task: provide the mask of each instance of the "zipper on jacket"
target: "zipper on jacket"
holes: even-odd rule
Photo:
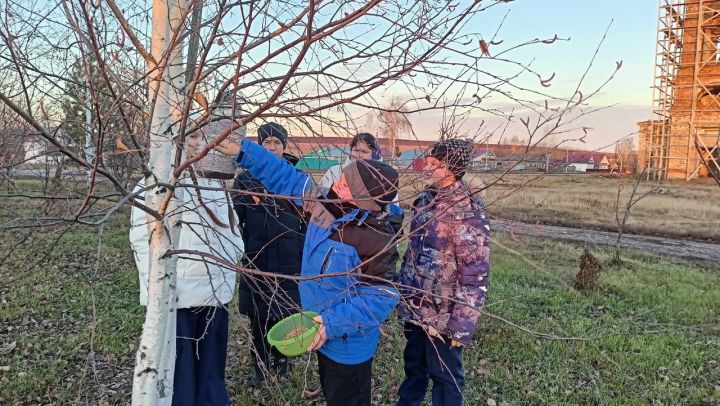
[[[320,270],[320,274],[324,274],[324,273],[327,269],[328,264],[329,266],[330,255],[333,249],[334,248],[330,248],[325,255],[322,262]]]

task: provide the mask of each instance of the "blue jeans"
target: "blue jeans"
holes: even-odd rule
[[[225,372],[228,336],[228,312],[226,308],[209,306],[181,309],[177,309],[177,326],[176,357],[172,406],[191,406],[195,405],[224,406],[229,405],[229,400],[225,384]]]
[[[404,332],[407,341],[404,351],[404,363],[405,379],[400,387],[398,406],[419,406],[424,399],[430,378],[433,382],[432,395],[432,405],[437,406],[447,406],[462,405],[464,384],[464,374],[462,368],[462,347],[455,348],[450,346],[450,340],[446,337],[444,342],[436,338],[430,338],[422,328],[410,323],[405,323]]]

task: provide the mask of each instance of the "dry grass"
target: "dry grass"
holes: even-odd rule
[[[598,288],[579,293],[570,290],[583,248],[571,244],[528,238],[512,240],[498,232],[492,247],[491,287],[486,310],[538,332],[593,339],[580,341],[560,341],[540,338],[485,316],[480,319],[474,345],[464,351],[466,405],[504,404],[517,405],[717,405],[720,400],[717,384],[720,378],[720,341],[717,328],[720,305],[720,290],[711,288],[720,284],[720,267],[627,252],[625,264],[601,275]],[[144,310],[138,303],[138,278],[127,238],[128,215],[126,211],[112,218],[99,240],[96,229],[78,228],[65,235],[48,255],[40,255],[57,234],[47,230],[33,238],[44,243],[38,247],[22,246],[0,266],[0,405],[126,405],[130,396],[135,352],[142,327]],[[303,389],[318,388],[316,361],[307,356],[296,358],[292,377],[254,391],[246,384],[252,368],[247,323],[232,303],[226,381],[233,405],[246,406],[323,405],[322,396],[311,402],[302,398]],[[403,379],[402,352],[405,341],[396,316],[383,327],[388,335],[382,338],[373,365],[373,405],[396,405],[398,388]],[[43,259],[37,268],[27,271],[26,256]],[[599,250],[593,252],[602,263],[609,261],[612,252]],[[0,231],[3,241],[13,241],[13,236]],[[528,267],[529,260],[538,267]]]
[[[487,187],[481,194],[491,215],[501,218],[533,223],[561,225],[615,231],[617,227],[615,217],[615,205],[618,188],[625,184],[620,200],[622,208],[627,200],[634,181],[633,177],[573,175],[506,175],[499,179],[497,174],[467,174],[465,180],[476,188]],[[662,235],[712,240],[720,240],[720,228],[716,227],[720,219],[720,188],[714,183],[705,179],[691,182],[662,182],[658,191],[640,201],[632,211],[625,230],[632,233]],[[406,175],[401,182],[400,201],[402,206],[408,207],[422,184],[418,175]],[[642,194],[656,184],[643,181],[638,190],[638,194]]]

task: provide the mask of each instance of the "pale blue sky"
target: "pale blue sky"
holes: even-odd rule
[[[584,143],[571,143],[567,146],[596,149],[607,146],[612,149],[615,141],[637,130],[636,123],[650,118],[652,107],[652,90],[658,7],[658,0],[609,0],[605,1],[585,0],[517,0],[510,3],[500,5],[483,14],[477,23],[488,22],[488,27],[479,26],[473,28],[489,38],[496,30],[498,23],[509,9],[509,14],[496,39],[505,41],[495,49],[537,38],[544,39],[557,36],[571,39],[548,45],[527,47],[513,54],[511,58],[521,61],[534,60],[534,68],[546,77],[556,75],[548,92],[556,96],[568,97],[572,94],[611,21],[612,25],[581,90],[586,95],[613,72],[617,61],[622,61],[622,68],[604,90],[589,101],[594,106],[616,105],[582,119],[579,124],[591,128]],[[414,118],[416,128],[434,128],[439,115]],[[485,120],[486,124],[500,121],[486,114],[475,121]],[[417,134],[425,139],[425,134]]]
[[[510,4],[508,27],[502,30],[502,37],[509,40],[526,38],[530,34],[550,39],[555,33],[562,37],[570,37],[570,41],[558,43],[544,48],[542,57],[538,58],[538,67],[557,72],[556,80],[574,82],[591,57],[607,26],[612,21],[612,25],[590,77],[600,81],[614,66],[614,61],[623,60],[623,68],[602,97],[602,102],[619,102],[632,105],[650,105],[652,96],[650,89],[652,82],[658,4],[657,0],[518,0]]]
[[[501,31],[499,38],[512,43],[537,36],[541,38],[551,38],[556,34],[562,38],[570,38],[569,42],[560,42],[527,52],[527,58],[535,57],[537,70],[557,73],[552,85],[555,91],[572,91],[578,79],[585,69],[608,25],[612,21],[607,37],[588,76],[588,85],[596,84],[605,80],[615,67],[615,62],[622,60],[622,68],[602,93],[592,100],[593,105],[618,104],[609,110],[597,113],[583,120],[583,124],[593,128],[587,139],[587,147],[598,148],[612,143],[625,135],[637,130],[636,123],[650,118],[652,99],[651,87],[653,80],[658,4],[656,0],[518,0],[491,12],[500,18],[509,8],[510,12],[506,25]]]

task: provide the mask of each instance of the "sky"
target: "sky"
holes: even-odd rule
[[[571,40],[524,50],[521,58],[528,60],[535,57],[534,67],[542,72],[556,73],[549,90],[555,94],[571,94],[591,59],[609,24],[611,24],[606,38],[587,77],[587,85],[582,88],[589,90],[606,79],[615,68],[617,61],[622,61],[622,68],[604,90],[591,100],[593,106],[614,105],[608,109],[594,114],[582,120],[581,124],[591,128],[585,144],[574,145],[595,149],[607,146],[612,150],[615,141],[637,130],[636,123],[650,118],[652,107],[652,90],[658,7],[657,0],[518,0],[496,8],[484,15],[482,19],[488,21],[487,30],[481,27],[480,32],[494,32],[503,15],[509,10],[509,15],[498,36],[506,43],[516,43],[535,38],[551,38],[555,35]],[[428,128],[433,126],[433,117],[414,117],[413,122],[417,128]]]
[[[610,23],[609,31],[581,90],[585,94],[607,79],[615,69],[616,62],[622,61],[622,68],[602,92],[591,99],[592,106],[613,106],[581,120],[578,125],[590,128],[585,144],[574,143],[570,146],[597,149],[605,147],[613,148],[616,141],[636,131],[636,123],[651,118],[652,102],[652,89],[658,6],[658,0],[517,0],[495,6],[477,16],[468,31],[479,32],[488,40],[498,28],[499,23],[508,12],[507,18],[496,37],[504,43],[491,47],[491,54],[509,46],[537,38],[544,39],[557,37],[570,39],[549,45],[540,45],[524,48],[512,54],[512,59],[528,62],[533,59],[533,67],[547,77],[554,73],[553,85],[546,90],[555,96],[570,97]],[[442,112],[411,117],[416,136],[423,139],[437,138]],[[477,115],[470,124],[484,122],[490,124],[497,119],[490,116]],[[532,86],[545,90],[535,80]],[[454,0],[463,4],[473,0]],[[484,0],[481,5],[491,4],[491,0]],[[513,108],[506,103],[502,110]]]
[[[502,30],[503,37],[511,41],[531,37],[550,38],[555,34],[562,38],[570,38],[569,42],[559,42],[543,49],[543,55],[537,59],[537,66],[557,72],[556,80],[574,82],[582,73],[600,41],[607,26],[612,22],[606,39],[598,55],[591,77],[603,79],[615,67],[615,61],[623,60],[623,67],[602,98],[601,102],[621,102],[626,105],[650,105],[652,97],[651,90],[656,37],[658,2],[654,0],[518,0],[509,4],[508,27]]]
[[[580,90],[587,95],[614,72],[617,62],[622,61],[622,67],[610,83],[589,101],[593,107],[612,106],[578,121],[576,125],[590,128],[584,142],[569,142],[562,146],[595,149],[613,149],[615,142],[637,131],[637,123],[651,118],[652,102],[652,90],[658,7],[657,0],[517,0],[494,6],[478,15],[467,28],[467,32],[480,33],[489,41],[506,13],[507,17],[496,38],[504,42],[491,48],[491,54],[535,38],[548,39],[557,36],[568,41],[558,41],[550,45],[537,45],[522,48],[510,54],[510,59],[533,63],[533,68],[546,78],[555,73],[551,88],[543,89],[534,77],[528,82],[521,83],[563,98],[572,96],[580,78],[587,68],[606,30],[607,35]],[[437,139],[442,118],[441,110],[428,113],[411,115],[415,136],[421,139]],[[502,123],[501,119],[486,113],[474,115],[467,123],[470,133],[483,121],[490,129]],[[394,89],[386,89],[378,100],[381,105],[385,97],[397,96],[405,100],[418,97],[402,93],[402,85]],[[487,102],[489,107],[501,106],[506,113],[515,106],[495,98]],[[360,131],[366,119],[365,110],[349,108],[357,117]],[[228,18],[228,27],[239,17]],[[498,69],[487,61],[489,70]],[[462,5],[471,0],[456,0]],[[492,1],[486,0],[481,5],[489,5]],[[522,132],[518,125],[514,132]],[[273,68],[268,65],[266,73]]]

